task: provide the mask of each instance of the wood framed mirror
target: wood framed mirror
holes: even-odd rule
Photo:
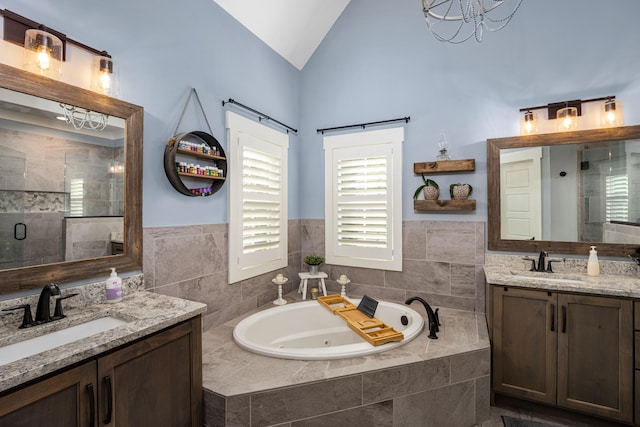
[[[551,254],[564,254],[587,255],[590,247],[595,244],[600,255],[618,257],[637,256],[640,245],[640,193],[637,186],[640,181],[640,126],[622,127],[491,139],[487,140],[488,200],[488,249],[498,251],[529,252],[547,251]]]
[[[0,293],[4,294],[38,288],[53,281],[60,284],[108,275],[109,267],[114,267],[120,272],[142,269],[142,186],[143,120],[144,112],[142,107],[61,82],[50,79],[9,66],[0,63],[0,87],[3,91],[36,97],[46,102],[73,106],[110,117],[121,125],[123,133],[119,149],[120,168],[119,185],[119,215],[121,219],[122,251],[112,252],[71,260],[67,256],[60,261],[49,262],[45,257],[42,262],[17,267],[6,263],[0,270]],[[1,189],[5,199],[2,204],[5,208],[13,202],[5,200],[23,196],[8,193],[23,192],[26,196],[28,188],[16,188],[16,183],[5,183]],[[2,224],[0,232],[11,235],[5,239],[16,238],[21,239],[32,234],[10,224]],[[84,217],[95,217],[101,214],[88,213],[85,208]],[[69,197],[63,190],[59,196],[62,201]],[[45,136],[41,139],[43,144],[55,137]],[[65,222],[69,211],[68,207],[62,210]],[[75,156],[81,161],[83,153],[76,150]],[[59,149],[56,155],[69,157],[68,151],[61,154]],[[13,138],[17,134],[13,129],[9,134]],[[26,111],[30,108],[18,107]],[[10,176],[7,170],[3,175]],[[12,164],[5,159],[6,165]],[[27,149],[21,145],[21,151]],[[89,189],[85,189],[85,198]],[[62,174],[69,174],[67,169]]]

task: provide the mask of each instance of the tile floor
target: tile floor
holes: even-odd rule
[[[602,419],[582,415],[561,410],[554,408],[499,396],[496,396],[496,402],[495,406],[491,406],[491,419],[476,427],[503,427],[502,415],[506,415],[515,418],[545,423],[555,427],[621,427],[625,425]]]

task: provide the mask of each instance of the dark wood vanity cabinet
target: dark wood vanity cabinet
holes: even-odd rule
[[[60,427],[82,427],[96,425],[96,401],[97,397],[96,380],[96,361],[91,361],[31,385],[22,388],[10,394],[0,397],[0,427],[30,427],[37,426]]]
[[[493,391],[499,393],[540,402],[625,422],[633,422],[633,306],[630,300],[597,296],[560,293],[501,286],[492,286]]]
[[[137,426],[202,426],[202,393],[201,318],[199,316],[190,320],[99,357],[73,368],[0,397],[0,427],[35,426],[112,426],[116,427]]]

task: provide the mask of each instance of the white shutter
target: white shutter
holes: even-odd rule
[[[629,203],[629,192],[628,177],[626,174],[606,176],[606,222],[617,221],[628,221]]]
[[[393,270],[401,270],[402,263],[401,226],[402,217],[401,196],[401,145],[403,137],[403,128],[391,129],[325,137],[325,176],[326,186],[325,211],[326,215],[325,242],[327,263],[331,264]]]
[[[230,146],[229,186],[230,190],[229,207],[229,284],[287,266],[287,244],[287,158],[288,136],[284,134],[231,112],[227,112],[227,123]]]

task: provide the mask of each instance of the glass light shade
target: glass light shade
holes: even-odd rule
[[[110,96],[115,96],[117,87],[116,76],[114,72],[114,67],[113,60],[107,56],[95,56],[92,68],[91,88],[95,91]]]
[[[624,126],[624,121],[623,106],[621,102],[613,99],[609,99],[602,105],[601,112],[601,125],[604,127],[609,127]]]
[[[56,79],[60,79],[62,71],[62,61],[63,45],[61,40],[55,36],[45,31],[34,29],[30,29],[25,31],[24,58],[24,67],[29,71],[48,77]]]
[[[577,129],[578,116],[576,107],[567,107],[558,110],[556,115],[558,131],[569,131]]]
[[[530,111],[526,111],[520,121],[520,135],[529,135],[538,133],[538,118],[536,113]]]

